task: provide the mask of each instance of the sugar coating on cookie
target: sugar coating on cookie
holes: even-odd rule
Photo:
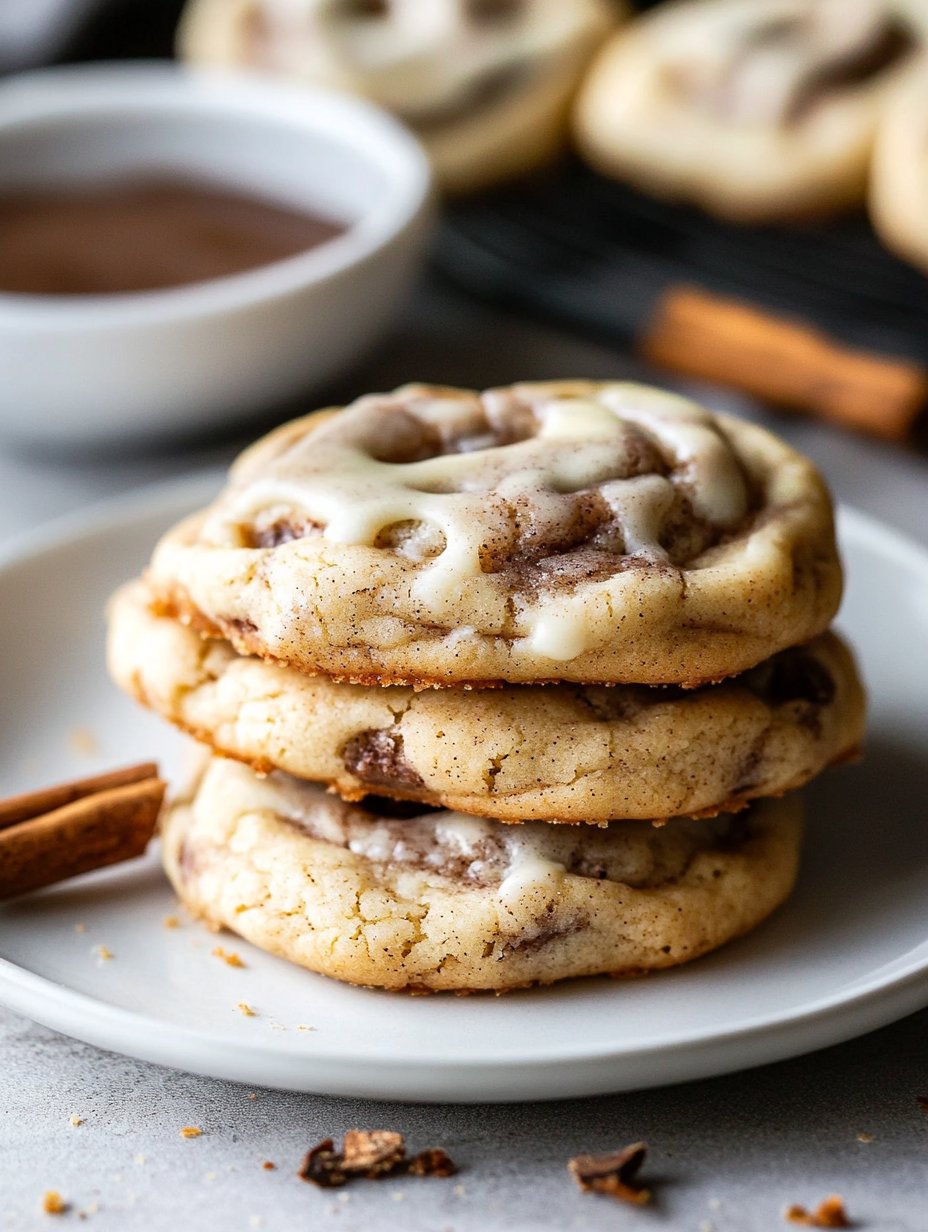
[[[662,5],[615,36],[596,60],[578,100],[574,127],[582,151],[597,168],[659,195],[691,201],[725,217],[747,221],[835,211],[863,200],[872,143],[881,108],[928,35],[928,10],[916,0],[680,0]]]
[[[194,63],[246,67],[363,96],[393,112],[416,132],[428,151],[442,186],[454,190],[468,190],[515,174],[550,158],[563,144],[569,103],[591,52],[623,13],[622,5],[603,0],[190,0],[181,21],[178,40],[181,55]]]
[[[677,820],[658,828],[642,822],[619,822],[607,829],[554,827],[535,822],[513,827],[445,811],[393,819],[343,802],[315,787],[276,773],[263,781],[239,763],[211,758],[189,801],[176,802],[163,824],[164,867],[185,906],[194,913],[306,968],[353,983],[390,988],[439,989],[505,989],[581,975],[626,974],[672,966],[699,956],[754,927],[787,897],[796,876],[801,826],[798,798],[761,802],[743,814],[706,821]]]
[[[510,821],[606,822],[614,818],[657,818],[734,810],[754,798],[796,789],[830,763],[853,755],[862,740],[865,703],[853,657],[837,635],[827,633],[803,647],[790,648],[734,680],[693,690],[639,686],[512,686],[491,690],[416,690],[401,686],[371,688],[311,676],[252,657],[239,656],[227,642],[203,638],[180,622],[152,611],[145,584],[134,583],[120,590],[110,605],[108,656],[112,677],[131,695],[218,752],[244,760],[259,771],[280,770],[333,787],[343,798],[357,800],[371,792]]]
[[[157,549],[147,577],[158,601],[205,632],[227,637],[240,652],[262,654],[301,669],[368,683],[475,684],[563,681],[696,684],[732,675],[824,630],[837,608],[842,584],[829,495],[810,461],[762,429],[651,387],[624,382],[530,382],[485,392],[415,385],[361,399],[342,411],[294,420],[244,453],[216,504],[168,533]]]

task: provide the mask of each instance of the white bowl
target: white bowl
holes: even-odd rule
[[[0,434],[12,440],[97,443],[178,434],[234,421],[309,391],[343,370],[383,333],[423,259],[431,218],[428,161],[414,138],[388,115],[361,101],[309,87],[292,87],[244,75],[144,64],[49,69],[25,75],[0,84],[0,186],[3,192],[171,173],[243,189],[291,206],[307,208],[349,224],[347,231],[315,249],[250,271],[183,287],[137,293],[70,296],[0,294]]]

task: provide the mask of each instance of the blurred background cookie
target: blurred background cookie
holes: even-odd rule
[[[757,221],[834,212],[863,200],[873,139],[882,106],[899,81],[901,71],[923,43],[928,22],[926,6],[904,0],[678,0],[640,18],[610,41],[595,63],[577,101],[576,136],[582,152],[596,168],[657,195],[692,202],[712,212],[737,221]]]
[[[429,152],[440,184],[452,191],[467,191],[517,174],[549,159],[563,146],[568,106],[589,58],[621,9],[609,0],[190,0],[180,25],[178,43],[181,55],[190,62],[254,69],[360,94],[390,110],[415,130]]]
[[[928,59],[922,57],[907,75],[904,83],[888,103],[882,115],[875,144],[869,202],[871,219],[878,234],[885,244],[903,258],[928,272]]]

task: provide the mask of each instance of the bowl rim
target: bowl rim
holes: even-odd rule
[[[72,295],[50,295],[0,291],[0,328],[116,326],[189,318],[242,310],[323,285],[375,256],[431,210],[434,191],[429,159],[419,141],[395,118],[366,100],[315,86],[283,82],[260,73],[179,64],[167,61],[120,61],[47,67],[15,75],[0,83],[0,136],[37,124],[60,123],[65,130],[84,120],[126,115],[171,116],[193,114],[225,118],[233,129],[238,118],[305,129],[338,141],[382,172],[386,186],[366,211],[341,234],[312,249],[252,269],[182,286],[131,292]]]

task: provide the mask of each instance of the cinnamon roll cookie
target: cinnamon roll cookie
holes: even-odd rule
[[[364,810],[279,773],[261,781],[248,767],[211,758],[190,799],[174,804],[163,824],[164,865],[180,899],[190,911],[306,968],[352,983],[396,989],[501,990],[582,975],[636,973],[685,963],[754,927],[787,897],[795,878],[801,827],[797,797],[760,802],[744,813],[701,822],[678,820],[661,827],[627,820],[607,829],[554,827],[530,822],[516,828],[444,811],[397,819],[372,800]]]
[[[834,211],[863,200],[873,140],[880,112],[928,32],[928,8],[918,0],[677,0],[637,21],[610,41],[595,63],[578,100],[575,131],[583,154],[599,169],[660,196],[686,200],[739,222]]]
[[[885,244],[904,259],[928,272],[928,56],[923,56],[907,76],[904,84],[894,95],[883,114],[877,136],[870,186],[870,213],[876,231]]]
[[[824,634],[804,647],[788,649],[736,679],[688,691],[631,686],[510,686],[496,690],[426,690],[391,685],[380,689],[334,682],[237,654],[227,642],[205,640],[179,622],[151,612],[145,587],[138,582],[120,590],[110,607],[110,673],[127,692],[216,751],[248,763],[261,772],[277,770],[325,784],[350,801],[371,792],[513,822],[532,819],[603,824],[613,818],[648,819],[736,810],[755,797],[780,794],[801,786],[830,763],[852,756],[863,738],[864,696],[851,654],[835,634]]]
[[[157,604],[209,635],[227,638],[239,653],[264,656],[305,671],[368,684],[469,685],[548,682],[678,684],[690,686],[734,675],[826,629],[837,607],[842,584],[829,495],[811,462],[766,431],[657,389],[626,383],[569,381],[520,384],[483,393],[418,385],[360,399],[343,411],[301,418],[274,432],[242,455],[225,490],[210,508],[175,527],[157,547],[147,577]]]
[[[551,157],[563,144],[570,101],[591,53],[616,19],[620,7],[609,0],[190,0],[177,39],[182,56],[196,63],[248,67],[361,95],[392,111],[417,133],[431,156],[440,184],[454,191],[467,190],[518,173]]]

